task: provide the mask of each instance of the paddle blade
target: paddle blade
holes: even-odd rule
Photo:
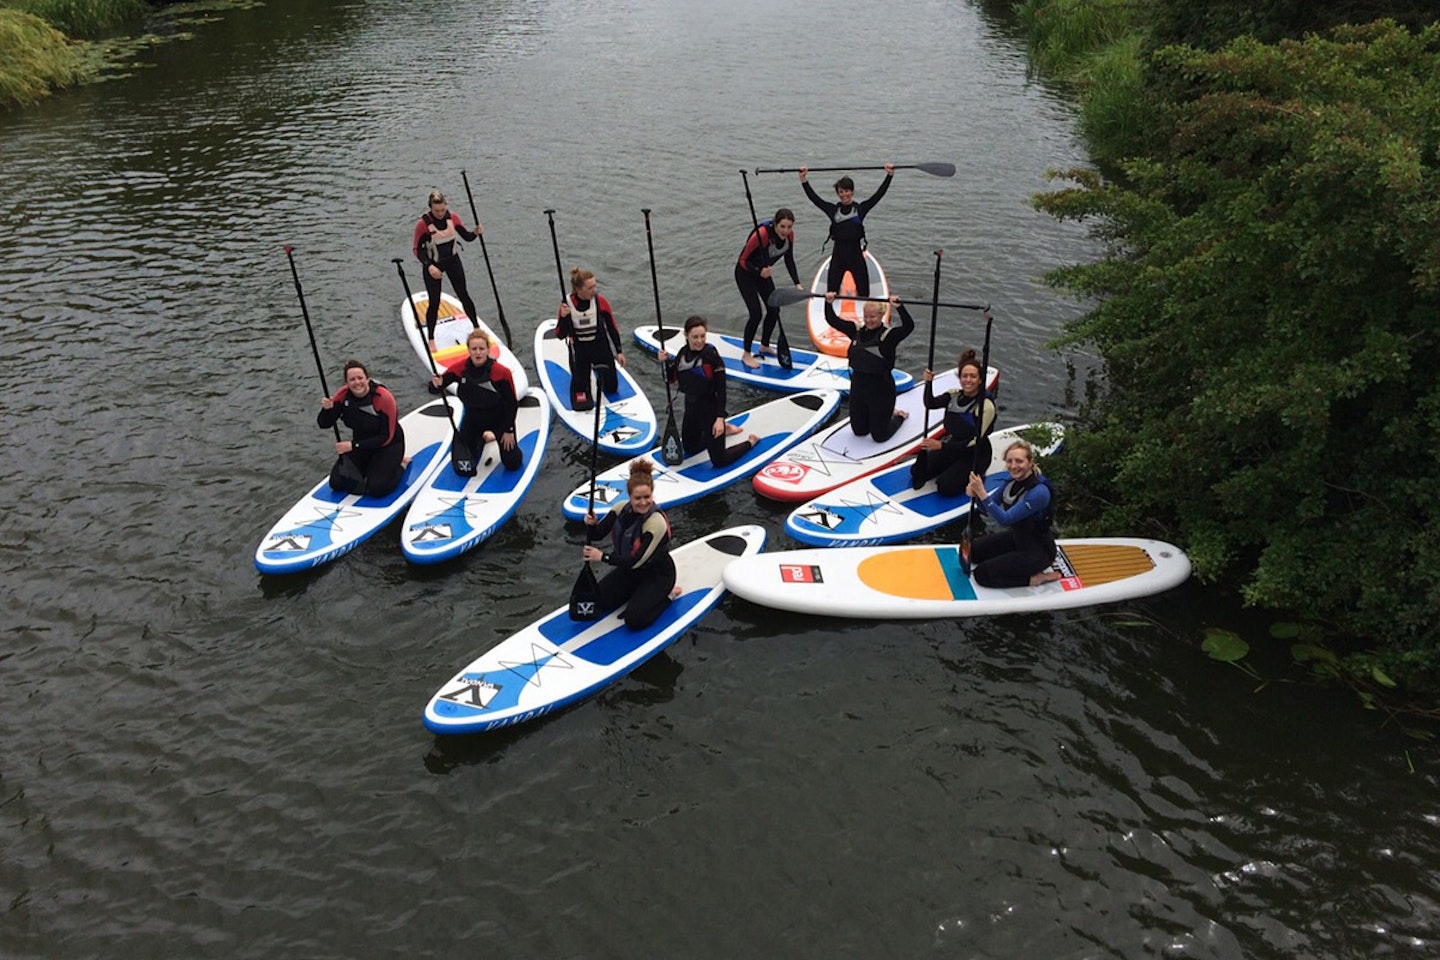
[[[969,530],[967,529],[961,540],[959,551],[959,556],[962,573],[969,578],[972,569],[971,564],[971,543]]]
[[[478,471],[477,457],[478,451],[474,450],[465,442],[456,437],[451,447],[451,464],[456,474],[462,477],[474,477]]]
[[[782,308],[808,299],[813,295],[808,292],[790,287],[777,287],[767,298],[768,306]]]
[[[682,463],[684,458],[683,447],[679,433],[674,420],[673,407],[667,409],[667,418],[662,441],[662,458],[667,465],[676,466]]]
[[[789,344],[788,339],[782,326],[778,326],[778,333],[776,358],[781,368],[788,371],[793,368],[793,361]]]
[[[582,567],[572,591],[569,602],[569,618],[575,621],[592,621],[598,619],[600,615],[598,596],[598,583],[590,565],[587,561]]]
[[[957,170],[956,165],[952,163],[923,163],[914,165],[916,169],[931,175],[941,177],[953,177]]]

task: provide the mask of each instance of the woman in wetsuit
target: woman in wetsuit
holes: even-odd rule
[[[571,293],[560,306],[555,336],[569,342],[572,408],[578,411],[590,410],[595,402],[590,385],[592,366],[603,366],[601,389],[608,395],[618,390],[618,376],[614,365],[626,366],[618,327],[608,301],[598,293],[595,275],[589,270],[577,267],[571,270]]]
[[[867,436],[878,442],[884,442],[892,436],[906,417],[905,412],[895,412],[896,390],[893,374],[898,346],[916,328],[913,319],[899,297],[891,297],[889,303],[901,319],[898,327],[884,326],[884,305],[874,302],[865,302],[862,323],[859,327],[837,316],[832,307],[837,294],[832,290],[826,294],[825,319],[830,326],[852,338],[847,352],[851,373],[849,404],[852,431],[857,436]]]
[[[859,202],[854,201],[854,181],[848,176],[841,177],[834,185],[839,203],[832,203],[821,198],[808,183],[808,167],[800,167],[799,177],[806,194],[814,205],[824,212],[829,222],[829,238],[834,244],[827,276],[827,291],[839,291],[844,274],[849,271],[854,278],[856,294],[863,297],[870,295],[869,273],[863,254],[866,246],[864,220],[870,211],[886,193],[893,179],[894,163],[885,163],[886,177],[874,194],[865,201]]]
[[[332,396],[323,398],[317,420],[319,428],[329,429],[342,420],[352,432],[352,440],[336,440],[335,448],[338,458],[330,474],[329,486],[339,492],[369,496],[382,496],[391,492],[398,486],[405,464],[405,444],[394,398],[387,388],[369,378],[367,370],[359,360],[351,359],[344,366],[345,387]]]
[[[642,458],[632,463],[627,484],[628,500],[614,507],[598,520],[592,511],[585,517],[588,541],[598,540],[610,533],[613,547],[607,552],[589,542],[581,549],[584,561],[599,560],[614,567],[598,584],[598,606],[603,611],[611,611],[626,603],[623,619],[627,627],[638,630],[653,623],[680,592],[676,584],[676,569],[669,553],[671,536],[667,517],[655,505],[653,497],[653,464]]]
[[[1023,439],[1011,443],[1004,452],[1004,463],[1011,478],[992,494],[987,495],[981,475],[972,472],[967,485],[967,493],[979,502],[980,508],[1005,529],[982,537],[973,544],[970,557],[974,579],[982,586],[997,588],[1031,587],[1061,579],[1061,574],[1050,567],[1058,553],[1051,526],[1055,507],[1052,487],[1037,465],[1033,448]]]
[[[937,398],[933,392],[933,372],[927,368],[924,372],[924,405],[930,409],[944,409],[945,434],[942,439],[927,438],[921,442],[921,450],[911,468],[912,487],[919,490],[929,479],[936,479],[938,492],[946,496],[960,496],[975,464],[981,472],[987,469],[992,457],[989,435],[994,427],[996,408],[984,389],[984,372],[973,348],[960,354],[958,363],[959,387]]]
[[[736,284],[747,307],[748,317],[744,330],[744,350],[741,360],[748,368],[758,368],[760,362],[753,349],[754,338],[763,316],[764,324],[761,333],[761,353],[775,354],[768,342],[779,320],[779,307],[767,303],[775,288],[772,272],[774,264],[782,260],[796,288],[802,290],[794,257],[795,239],[793,229],[795,216],[792,210],[783,207],[777,210],[772,220],[760,223],[751,232],[740,254],[734,270]]]
[[[484,330],[476,329],[467,337],[468,356],[431,380],[431,390],[438,393],[450,384],[457,384],[457,395],[465,409],[458,430],[459,440],[478,457],[487,442],[498,441],[501,462],[507,470],[519,469],[523,463],[523,454],[517,442],[516,423],[518,404],[513,377],[509,369],[491,357],[489,338]]]
[[[741,427],[726,424],[726,375],[723,361],[715,347],[707,343],[708,322],[701,316],[690,316],[684,324],[685,344],[673,358],[663,348],[658,352],[668,381],[677,384],[686,401],[681,430],[682,447],[687,457],[708,448],[711,464],[718,468],[727,466],[747,453],[761,439],[755,434],[733,446],[727,446],[726,436],[741,433]]]
[[[446,198],[440,190],[432,190],[428,198],[428,210],[418,219],[413,236],[413,252],[422,265],[422,277],[428,299],[426,318],[428,348],[433,353],[438,349],[434,338],[441,298],[441,275],[449,277],[456,296],[473,324],[478,322],[475,305],[469,294],[464,271],[459,255],[458,238],[472,243],[484,229],[478,222],[473,232],[465,226],[458,215],[448,210]]]

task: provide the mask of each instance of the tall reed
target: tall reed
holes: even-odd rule
[[[0,107],[19,107],[33,104],[54,88],[68,86],[84,78],[86,71],[77,48],[57,29],[34,15],[8,7],[0,7]]]

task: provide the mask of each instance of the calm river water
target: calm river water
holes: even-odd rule
[[[394,529],[313,575],[265,580],[250,562],[260,535],[330,464],[330,440],[312,422],[320,391],[281,245],[292,243],[332,385],[346,356],[362,356],[408,409],[424,399],[419,368],[394,319],[401,293],[393,266],[433,185],[467,216],[459,171],[470,173],[506,313],[529,363],[529,333],[558,297],[543,208],[554,207],[565,261],[593,267],[625,330],[654,320],[641,207],[652,207],[663,309],[737,329],[743,313],[729,271],[749,226],[740,167],[955,161],[954,180],[903,171],[870,220],[871,239],[902,296],[927,294],[934,248],[945,249],[944,296],[994,302],[1004,419],[1016,423],[1071,411],[1065,362],[1043,346],[1078,308],[1037,283],[1045,269],[1096,253],[1083,232],[1027,208],[1047,168],[1085,162],[1066,103],[1027,77],[1023,46],[992,10],[955,0],[767,4],[751,0],[308,1],[235,9],[144,58],[151,67],[0,120],[0,393],[6,426],[0,552],[5,639],[0,654],[0,956],[19,957],[662,957],[1249,958],[1433,956],[1440,936],[1440,811],[1434,757],[1340,693],[1252,680],[1199,652],[1203,626],[1260,626],[1196,585],[1116,610],[900,626],[779,616],[731,598],[666,653],[597,698],[542,722],[495,736],[438,741],[419,722],[424,701],[459,665],[565,598],[580,539],[557,518],[560,497],[586,476],[585,442],[557,432],[538,488],[503,532],[464,560],[431,570],[407,567]],[[671,513],[680,539],[732,522],[765,522],[780,546],[783,511],[743,486]],[[791,174],[750,180],[761,213],[796,207],[803,272],[819,263],[822,228]],[[941,354],[979,340],[971,319],[942,317]],[[495,313],[478,248],[465,254],[482,312]],[[880,180],[858,172],[861,197]]]

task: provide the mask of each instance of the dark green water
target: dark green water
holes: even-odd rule
[[[423,400],[420,371],[394,320],[401,293],[389,258],[408,255],[409,232],[432,185],[464,204],[458,171],[470,172],[509,323],[526,334],[556,299],[545,208],[554,206],[566,259],[593,267],[626,332],[653,317],[641,207],[652,207],[665,315],[703,314],[732,330],[743,316],[729,270],[749,225],[740,167],[943,161],[961,165],[953,181],[902,173],[868,228],[898,293],[925,295],[936,248],[945,248],[944,297],[993,301],[1006,422],[1067,414],[1067,370],[1043,345],[1077,309],[1037,284],[1045,269],[1095,253],[1082,233],[1028,210],[1046,169],[1085,161],[1066,105],[1026,77],[1023,49],[973,4],[908,0],[887,5],[663,2],[466,4],[377,0],[238,9],[148,56],[153,67],[0,120],[0,381],[8,438],[0,481],[0,596],[6,621],[0,661],[0,956],[17,957],[689,956],[1042,958],[1431,956],[1438,933],[1440,823],[1433,750],[1413,748],[1342,694],[1252,681],[1198,651],[1203,625],[1256,626],[1196,585],[1117,610],[901,626],[794,618],[730,600],[665,654],[591,701],[535,725],[490,737],[437,741],[419,723],[424,701],[457,667],[565,597],[579,539],[558,520],[558,501],[586,475],[584,441],[556,433],[539,486],[503,532],[458,564],[407,568],[394,529],[313,575],[266,581],[250,565],[258,537],[328,466],[328,436],[312,426],[319,389],[281,245],[292,244],[332,378],[346,355],[361,355],[408,409]],[[679,537],[733,523],[764,522],[780,545],[783,510],[741,487],[672,513]],[[758,208],[797,208],[803,272],[820,260],[820,231],[792,176],[752,177]],[[980,331],[949,317],[938,334],[942,354],[976,342]],[[482,312],[494,310],[475,249],[468,264]]]

